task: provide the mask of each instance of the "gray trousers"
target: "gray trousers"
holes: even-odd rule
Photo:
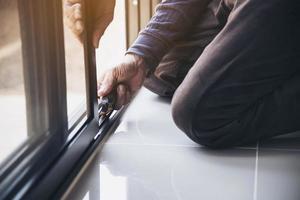
[[[222,148],[245,144],[298,130],[300,129],[300,26],[299,3],[295,0],[230,0],[213,0],[208,6],[205,12],[192,31],[169,52],[163,59],[152,76],[146,79],[144,86],[161,96],[172,97],[172,114],[176,125],[194,141],[203,145],[214,148]]]

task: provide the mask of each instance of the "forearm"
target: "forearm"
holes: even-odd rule
[[[133,45],[129,48],[128,52],[133,53],[140,56],[144,58],[148,66],[153,70],[158,64],[162,58],[173,46],[176,41],[181,40],[189,31],[193,26],[196,20],[198,20],[210,0],[167,0],[161,3],[160,3],[153,18],[150,20],[146,28],[142,31],[140,33]]]

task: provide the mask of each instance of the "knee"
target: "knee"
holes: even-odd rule
[[[172,116],[173,120],[177,127],[183,131],[190,139],[199,144],[211,148],[216,149],[232,147],[233,143],[228,142],[224,136],[227,132],[223,127],[218,127],[207,129],[206,126],[207,123],[214,123],[206,121],[205,118],[200,115],[205,116],[209,114],[206,109],[201,109],[201,106],[194,107],[190,107],[186,104],[187,100],[184,99],[185,97],[181,95],[177,95],[175,94],[172,100],[171,108],[172,110]],[[209,119],[212,120],[214,119]]]
[[[182,131],[188,135],[189,135],[190,125],[191,125],[190,122],[192,120],[193,112],[192,114],[186,106],[185,97],[181,95],[182,96],[175,94],[172,99],[171,106],[171,112],[173,120],[177,127],[182,130]]]
[[[210,140],[211,138],[211,142],[207,142],[207,136],[206,138],[202,137],[202,133],[198,128],[195,132],[195,115],[199,115],[201,113],[199,113],[193,108],[191,108],[191,105],[187,102],[189,102],[184,95],[178,95],[176,92],[172,99],[171,108],[172,116],[173,120],[177,127],[181,130],[192,140],[197,143],[201,145],[207,146],[211,146],[209,145],[212,141],[212,137],[209,137]],[[198,121],[197,123],[202,123]]]

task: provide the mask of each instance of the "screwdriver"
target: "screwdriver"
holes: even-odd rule
[[[105,118],[114,110],[116,102],[116,92],[113,91],[113,92],[106,96],[102,97],[100,97],[99,102],[99,107],[98,105],[99,111],[99,115],[100,119],[103,118]]]

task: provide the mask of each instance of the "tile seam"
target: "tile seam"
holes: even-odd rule
[[[254,187],[253,196],[253,200],[257,200],[257,196],[258,182],[258,160],[259,146],[259,142],[257,142],[256,150],[255,165],[254,180]]]
[[[196,147],[205,148],[201,146],[191,145],[185,145],[167,144],[145,144],[139,143],[141,144],[135,143],[122,143],[108,142],[107,145],[126,145],[143,146],[159,146],[176,147],[192,147],[194,148]],[[281,148],[274,148],[260,147],[261,150],[279,151],[285,151],[300,152],[300,149],[296,149],[292,148],[293,149]],[[256,147],[236,147],[232,149],[249,150],[256,150]]]

